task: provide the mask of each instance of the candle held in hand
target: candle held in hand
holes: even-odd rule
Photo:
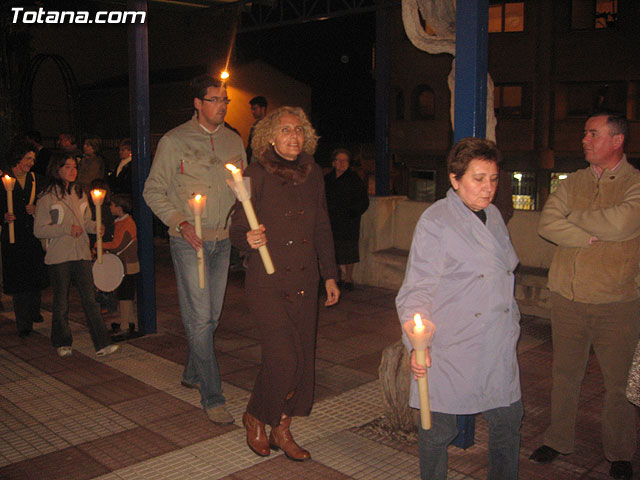
[[[13,204],[13,192],[15,184],[16,179],[7,175],[5,175],[1,178],[7,193],[7,207],[8,213],[12,214],[14,213]],[[9,231],[9,240],[11,244],[15,244],[15,233],[14,222],[12,221],[8,223]]]
[[[408,321],[404,323],[403,328],[409,338],[414,349],[416,363],[426,368],[426,352],[428,348],[436,326],[430,321],[423,322],[419,314],[414,314],[414,322]],[[421,425],[424,430],[431,429],[431,417],[429,396],[428,383],[428,375],[425,371],[425,375],[417,379],[420,404]]]
[[[106,190],[100,189],[94,189],[90,192],[96,211],[96,228],[97,250],[97,263],[102,264],[103,260],[102,233],[102,207],[106,194]]]
[[[245,187],[241,170],[236,167],[232,164],[226,164],[226,168],[230,171],[233,177],[235,188],[234,192],[241,203],[245,212],[250,227],[253,231],[259,229],[259,224],[252,204],[250,200],[250,196]],[[261,245],[258,250],[261,256],[265,269],[268,274],[273,274],[275,271],[268,249],[266,245]]]
[[[198,238],[202,239],[202,213],[206,204],[206,195],[196,194],[193,198],[188,201],[190,208],[194,214],[195,232]],[[198,280],[200,288],[205,288],[205,278],[204,255],[203,249],[199,248],[197,252]]]

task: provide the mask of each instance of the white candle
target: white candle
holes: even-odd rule
[[[435,325],[431,322],[427,320],[423,322],[419,314],[415,314],[413,322],[407,321],[403,326],[414,348],[417,364],[426,367],[426,351],[429,345],[435,329]],[[431,418],[428,383],[428,375],[426,371],[424,376],[417,379],[420,403],[420,408],[421,424],[423,429],[427,430],[431,428]]]
[[[97,250],[97,263],[102,264],[103,260],[102,233],[102,207],[106,193],[106,191],[102,189],[95,189],[90,191],[92,198],[93,202],[95,206],[96,212],[96,228]]]
[[[252,204],[248,193],[245,187],[241,170],[236,167],[232,164],[226,164],[226,168],[230,170],[236,185],[238,201],[239,199],[242,204],[249,224],[251,229],[255,230],[259,229],[259,224]],[[275,269],[266,245],[261,245],[258,250],[261,256],[267,274],[273,274]]]
[[[5,174],[2,178],[3,183],[7,193],[7,203],[8,213],[12,214],[14,213],[13,202],[13,196],[12,194],[14,187],[16,179]],[[9,240],[11,244],[15,244],[15,236],[14,223],[12,220],[9,224]]]
[[[193,198],[188,201],[190,207],[194,214],[195,232],[198,238],[202,239],[202,212],[206,204],[206,195],[196,194]],[[205,288],[205,278],[204,255],[203,249],[199,248],[197,252],[198,280],[200,289]]]

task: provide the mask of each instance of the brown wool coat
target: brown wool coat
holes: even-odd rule
[[[332,235],[326,205],[323,176],[320,168],[309,155],[300,154],[297,165],[290,164],[270,150],[260,159],[248,166],[243,175],[251,178],[251,197],[258,219],[266,228],[267,244],[276,270],[273,275],[267,275],[258,252],[250,248],[246,240],[246,232],[250,229],[241,204],[237,202],[232,217],[230,236],[233,245],[247,255],[246,290],[249,306],[260,332],[262,351],[262,363],[247,410],[262,421],[272,426],[278,426],[282,412],[290,416],[309,415],[313,402],[315,345],[318,302],[318,285],[320,275],[325,280],[337,277]],[[286,400],[291,391],[294,396]]]

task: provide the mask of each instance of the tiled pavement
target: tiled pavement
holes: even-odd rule
[[[186,352],[173,276],[165,243],[157,244],[158,333],[127,342],[119,353],[101,360],[95,357],[77,297],[72,298],[74,353],[71,358],[59,359],[49,344],[50,292],[45,296],[43,313],[45,320],[29,338],[21,339],[16,335],[12,312],[0,313],[0,479],[225,479],[230,480],[281,479],[359,479],[368,480],[417,479],[419,472],[415,441],[410,437],[384,435],[376,426],[383,422],[382,399],[376,377],[382,349],[398,340],[400,333],[393,305],[394,291],[360,286],[345,295],[338,306],[320,311],[317,356],[316,400],[310,418],[295,418],[292,429],[297,441],[310,450],[314,460],[298,464],[275,452],[265,460],[248,451],[240,421],[259,364],[260,352],[252,322],[243,300],[242,274],[231,275],[225,309],[215,338],[228,408],[237,420],[235,424],[221,428],[210,423],[199,407],[199,393],[180,386],[180,376]],[[599,420],[603,390],[601,373],[594,358],[590,361],[581,397],[575,453],[547,466],[532,465],[526,458],[538,445],[549,418],[551,352],[550,329],[546,321],[532,317],[523,319],[519,355],[526,414],[522,428],[521,479],[607,479],[608,466],[601,451]],[[450,479],[486,479],[487,457],[487,432],[483,417],[477,417],[476,445],[466,450],[450,447]],[[640,453],[634,459],[634,469],[640,473]],[[10,298],[4,297],[5,306],[10,306]]]

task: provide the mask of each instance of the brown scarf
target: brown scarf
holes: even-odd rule
[[[291,162],[281,157],[271,148],[258,160],[268,173],[276,175],[286,180],[299,184],[304,183],[307,179],[312,167],[314,161],[312,156],[303,152],[298,155],[297,162]]]

